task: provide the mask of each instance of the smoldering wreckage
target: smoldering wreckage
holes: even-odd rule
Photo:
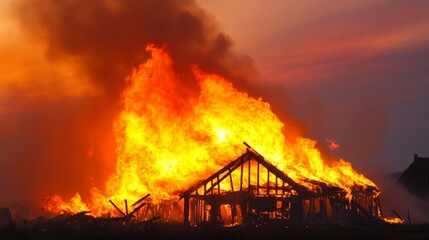
[[[99,231],[109,234],[115,233],[119,234],[130,233],[136,236],[147,234],[150,229],[168,229],[168,233],[164,233],[164,237],[177,231],[188,236],[193,233],[185,231],[192,229],[203,229],[203,234],[210,231],[222,229],[220,234],[232,231],[242,232],[251,229],[275,229],[276,234],[287,233],[298,238],[302,232],[297,229],[312,231],[313,236],[320,236],[320,229],[334,228],[338,231],[350,228],[362,227],[376,229],[387,228],[391,231],[392,222],[406,226],[403,220],[393,222],[389,219],[381,217],[383,212],[380,203],[380,191],[372,186],[355,186],[350,193],[345,189],[329,186],[324,183],[308,179],[304,185],[296,182],[285,173],[277,168],[245,142],[246,152],[204,180],[180,194],[180,200],[166,201],[155,204],[150,201],[150,194],[145,195],[135,202],[129,205],[127,200],[124,200],[123,206],[108,199],[108,201],[121,217],[92,217],[89,210],[76,213],[65,212],[53,217],[39,217],[32,220],[17,222],[12,221],[10,210],[6,208],[0,209],[0,226],[3,233],[19,232],[37,236],[44,236],[48,234],[59,234],[65,232],[77,233]],[[420,228],[413,227],[419,230],[417,237],[427,233],[426,227]],[[374,232],[367,232],[362,235],[354,235],[361,237],[373,236]],[[86,235],[90,237],[95,235]]]

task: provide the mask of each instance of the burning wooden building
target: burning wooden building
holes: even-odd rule
[[[334,187],[318,181],[306,180],[304,184],[299,184],[282,171],[277,168],[269,162],[261,155],[245,143],[247,149],[245,153],[203,181],[185,191],[181,196],[184,200],[184,223],[193,226],[206,223],[224,226],[240,225],[247,226],[259,226],[267,224],[292,225],[316,225],[343,224],[363,222],[380,222],[381,212],[379,197],[379,191],[373,186],[355,186],[350,197],[345,189]]]
[[[77,192],[69,201],[56,194],[48,197],[44,208],[49,214],[56,215],[66,212],[75,213],[90,211],[93,217],[127,217],[127,203],[139,202],[141,195],[151,193],[151,201],[141,208],[135,215],[137,219],[147,220],[158,215],[164,222],[173,222],[179,219],[190,225],[208,222],[224,225],[259,225],[271,222],[283,224],[323,224],[348,222],[350,218],[368,220],[379,216],[380,208],[377,185],[355,170],[350,163],[342,159],[326,161],[316,146],[317,142],[288,130],[286,125],[273,113],[269,104],[260,98],[253,98],[246,93],[238,91],[229,81],[221,76],[205,72],[197,68],[192,71],[198,91],[182,95],[187,86],[180,86],[179,81],[182,76],[175,73],[174,63],[166,50],[150,44],[147,49],[151,57],[129,76],[127,85],[122,94],[123,108],[114,125],[117,147],[116,168],[106,180],[103,187],[94,187],[84,200]],[[247,145],[247,152],[233,161],[229,162],[241,154],[241,139],[245,139],[251,143],[257,144],[257,148],[270,162]],[[120,204],[126,199],[124,211],[111,205],[107,200]],[[178,201],[180,195],[184,202],[183,212]],[[207,179],[196,185],[193,180]]]

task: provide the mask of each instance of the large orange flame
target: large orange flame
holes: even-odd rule
[[[231,83],[219,76],[206,73],[193,66],[193,73],[199,84],[199,92],[195,93],[189,90],[173,69],[173,62],[164,49],[148,46],[147,50],[151,53],[152,57],[144,63],[127,78],[128,86],[123,93],[123,110],[114,126],[117,139],[117,166],[116,171],[107,182],[105,191],[91,190],[92,196],[87,204],[81,202],[78,195],[68,204],[56,196],[49,199],[45,208],[56,213],[60,210],[77,211],[87,207],[96,217],[114,210],[108,202],[108,198],[120,203],[125,199],[133,203],[146,193],[150,193],[154,202],[176,198],[182,191],[213,173],[243,153],[243,141],[247,142],[272,163],[296,181],[305,185],[307,179],[320,181],[332,186],[342,187],[349,194],[353,186],[376,186],[373,182],[356,172],[349,163],[341,159],[325,164],[320,152],[315,146],[315,141],[301,137],[288,137],[288,126],[283,124],[271,110],[269,105],[260,98],[256,99],[236,90]]]

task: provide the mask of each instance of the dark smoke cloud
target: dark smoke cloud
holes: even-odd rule
[[[48,56],[54,60],[72,56],[78,58],[80,65],[105,92],[115,100],[124,85],[123,79],[130,71],[132,67],[141,63],[147,56],[145,49],[147,44],[152,43],[158,46],[167,45],[168,49],[174,60],[177,71],[185,76],[189,76],[190,64],[196,64],[203,70],[219,74],[232,80],[240,82],[249,77],[256,72],[253,67],[252,61],[249,57],[237,54],[232,51],[233,44],[229,37],[220,31],[214,19],[190,0],[163,1],[151,0],[97,0],[93,1],[79,0],[68,1],[42,0],[29,1],[23,0],[17,6],[17,14],[26,29],[34,36],[46,42],[48,46]]]
[[[190,66],[195,64],[205,71],[218,74],[232,81],[240,89],[246,88],[258,96],[274,89],[260,88],[248,81],[257,78],[257,73],[250,58],[233,52],[233,44],[229,37],[220,31],[214,19],[191,0],[161,1],[155,0],[63,0],[17,0],[14,5],[14,15],[27,36],[27,41],[41,43],[46,46],[46,57],[51,62],[66,62],[82,76],[88,77],[93,84],[102,91],[102,95],[74,97],[57,97],[53,100],[45,99],[34,99],[22,101],[17,99],[10,101],[26,107],[16,111],[0,113],[0,158],[4,159],[0,172],[0,203],[17,199],[29,203],[32,210],[42,207],[44,197],[50,194],[59,193],[66,198],[70,197],[76,192],[83,193],[83,198],[87,197],[89,187],[96,186],[102,189],[105,180],[113,170],[115,163],[115,142],[112,125],[120,109],[119,96],[125,85],[124,78],[131,72],[132,68],[143,62],[148,56],[145,50],[147,44],[152,43],[158,46],[166,46],[173,59],[177,73],[183,77],[183,82],[190,87],[195,87]],[[36,82],[45,80],[37,76],[28,76],[28,81]],[[273,91],[272,98],[281,98],[281,91]],[[27,93],[16,93],[16,97]],[[79,83],[81,79],[74,79]]]

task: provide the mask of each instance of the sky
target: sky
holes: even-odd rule
[[[186,63],[192,58],[197,59],[204,69],[224,75],[240,89],[248,89],[252,96],[261,97],[272,105],[273,111],[284,120],[287,129],[293,129],[297,124],[306,137],[317,140],[323,149],[333,141],[340,146],[330,153],[351,162],[355,168],[370,178],[380,175],[404,170],[412,161],[414,154],[429,157],[429,127],[427,123],[429,98],[429,5],[428,1],[363,0],[359,1],[309,0],[273,0],[269,2],[260,0],[221,0],[171,1],[172,6],[165,6],[166,10],[148,11],[142,17],[137,8],[123,9],[117,0],[99,0],[112,13],[130,12],[124,18],[117,19],[102,11],[91,12],[98,7],[81,0],[57,2],[52,0],[0,0],[0,98],[0,199],[40,199],[58,191],[66,195],[87,191],[92,186],[100,186],[114,168],[115,141],[111,125],[119,110],[118,97],[123,86],[123,78],[146,57],[144,53],[145,43],[153,41],[169,42],[176,58]],[[183,18],[178,24],[167,17],[169,13],[191,8],[199,19]],[[193,40],[202,45],[203,53],[194,47]],[[76,23],[67,14],[78,14]],[[129,0],[134,4],[150,2]],[[154,2],[149,9],[158,7]],[[29,181],[34,187],[28,190]]]
[[[429,114],[429,4],[425,1],[339,1],[323,0],[288,1],[274,0],[269,2],[254,0],[247,1],[244,6],[241,1],[198,0],[198,2],[212,13],[220,23],[222,29],[234,39],[237,49],[250,55],[254,60],[262,79],[276,83],[289,98],[287,105],[291,114],[306,125],[308,137],[322,141],[329,139],[336,141],[341,147],[334,154],[351,161],[356,168],[367,171],[373,169],[374,173],[402,171],[412,162],[414,154],[429,156],[429,146],[427,142],[429,127],[426,120]]]

